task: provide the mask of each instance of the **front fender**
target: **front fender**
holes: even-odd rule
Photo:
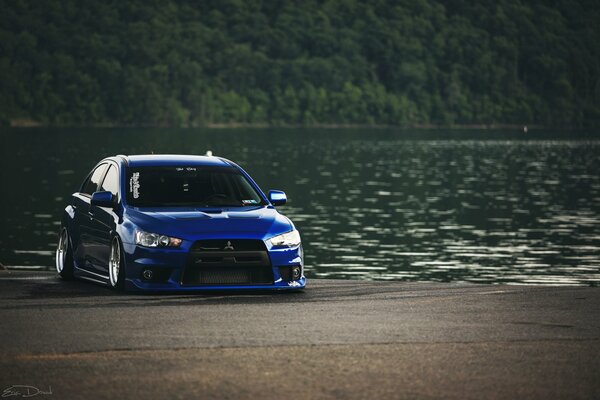
[[[129,220],[125,220],[122,224],[117,224],[116,229],[117,234],[120,238],[123,244],[135,244],[135,233],[138,226]]]

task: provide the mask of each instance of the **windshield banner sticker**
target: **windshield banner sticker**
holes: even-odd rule
[[[135,171],[130,179],[130,193],[134,194],[133,195],[134,200],[135,199],[139,198],[139,187],[140,189],[139,177],[140,173]]]
[[[249,199],[251,200],[242,200],[242,202],[244,205],[249,204],[258,204],[258,201],[253,199]]]

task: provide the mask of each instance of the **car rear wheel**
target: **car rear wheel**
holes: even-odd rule
[[[56,268],[59,275],[62,279],[69,280],[73,278],[73,260],[69,237],[67,229],[63,228],[60,233],[59,240],[56,252]]]
[[[125,279],[124,263],[123,263],[121,247],[119,239],[116,236],[112,241],[111,245],[109,261],[109,283],[111,288],[120,291],[124,290],[125,284],[124,285]]]

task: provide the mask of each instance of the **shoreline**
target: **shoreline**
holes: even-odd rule
[[[385,130],[389,129],[406,130],[495,130],[502,129],[523,131],[545,129],[576,130],[594,129],[594,127],[559,127],[534,124],[486,123],[476,124],[455,124],[449,125],[428,123],[404,125],[369,124],[335,123],[320,123],[307,125],[303,124],[280,124],[258,123],[241,123],[237,122],[223,123],[210,123],[199,125],[182,126],[162,125],[97,123],[85,124],[45,124],[40,122],[28,120],[11,120],[8,125],[0,126],[0,128],[37,128],[41,129],[56,128],[103,128],[136,129],[144,128],[157,129],[269,129],[329,129],[333,130],[356,129],[372,129]]]

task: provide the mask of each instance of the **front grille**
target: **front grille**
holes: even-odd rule
[[[195,242],[191,248],[186,267],[183,273],[181,283],[183,285],[238,285],[273,284],[273,275],[269,258],[264,243],[259,240],[241,240],[205,240]]]
[[[228,251],[266,251],[265,243],[261,240],[237,239],[227,240],[229,239],[210,239],[208,240],[204,240],[196,241],[192,246],[190,250],[192,252],[204,252],[221,251],[225,250]]]

